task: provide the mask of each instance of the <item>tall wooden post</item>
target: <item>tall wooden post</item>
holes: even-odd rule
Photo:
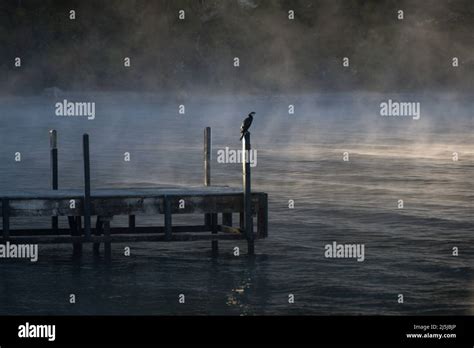
[[[83,134],[83,148],[84,170],[84,198],[83,202],[84,218],[84,230],[86,239],[89,239],[91,235],[91,220],[90,211],[91,213],[90,204],[90,168],[89,145],[89,138],[88,134]]]
[[[204,186],[210,186],[211,184],[211,130],[210,126],[204,129]],[[205,214],[204,224],[207,226],[211,226],[211,214]]]
[[[211,153],[212,149],[211,144],[211,127],[206,127],[204,131],[204,186],[211,186]],[[209,213],[205,215],[205,225],[210,227],[212,234],[217,234],[217,213]],[[212,244],[212,255],[215,257],[218,253],[218,241],[213,239]]]
[[[50,141],[51,175],[51,182],[52,190],[58,190],[58,160],[57,137],[57,131],[53,129],[54,130],[50,130]],[[58,217],[54,215],[51,219],[51,222],[53,233],[57,233],[58,229]]]
[[[251,189],[250,154],[251,147],[250,140],[250,133],[246,132],[243,138],[242,147],[242,158],[243,180],[244,209],[244,221],[245,231],[247,239],[248,245],[248,255],[254,255],[254,244],[253,227],[252,204]]]

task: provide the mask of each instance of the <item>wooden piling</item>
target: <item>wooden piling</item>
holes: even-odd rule
[[[135,232],[136,221],[136,219],[135,215],[129,215],[128,220],[128,224],[130,234]]]
[[[84,200],[83,204],[84,216],[84,232],[87,240],[91,235],[91,223],[90,208],[91,210],[90,203],[90,167],[89,144],[89,138],[88,134],[83,134],[83,149],[84,171]]]
[[[204,186],[211,186],[211,154],[212,150],[211,139],[211,128],[207,126],[204,130]],[[209,214],[205,214],[205,219],[204,224],[210,227],[212,234],[218,234],[218,229],[217,214],[211,214],[207,213]],[[212,255],[215,257],[218,253],[218,240],[213,240],[211,244],[212,251]]]
[[[244,210],[244,222],[245,230],[248,246],[248,254],[253,256],[254,252],[254,246],[253,223],[252,209],[251,184],[250,159],[249,157],[251,148],[250,139],[250,133],[246,132],[243,138],[242,147],[242,160],[243,178]]]
[[[58,190],[58,160],[57,137],[57,131],[53,129],[54,130],[50,130],[50,150],[51,172],[51,182],[52,190]],[[51,224],[54,235],[58,232],[58,217],[54,215],[51,219]]]
[[[171,206],[171,202],[169,198],[165,196],[164,201],[164,222],[165,240],[170,241],[172,236],[172,223]]]
[[[211,184],[211,130],[210,126],[204,129],[204,186],[210,186]],[[211,225],[211,214],[205,214],[204,223],[207,227]]]
[[[110,225],[112,218],[113,217],[102,217],[103,224],[104,242],[104,258],[109,261],[111,260],[111,230]]]
[[[217,222],[218,215],[216,214],[211,214],[212,234],[214,235],[218,233],[218,220]],[[218,240],[212,240],[211,244],[212,250],[212,255],[213,257],[217,257],[218,255]]]
[[[223,231],[232,231],[233,221],[232,213],[222,213],[222,226],[219,228]],[[217,224],[217,221],[216,222]],[[216,248],[217,250],[217,247]]]
[[[4,198],[3,200],[2,198],[2,221],[3,235],[3,239],[4,241],[8,240],[8,239],[10,235],[10,223],[9,200]]]
[[[102,232],[103,232],[103,223],[101,217],[102,216],[97,216],[95,232],[94,235],[97,236],[101,236]],[[94,242],[93,245],[93,253],[96,257],[97,256],[100,254],[100,242]]]
[[[68,216],[68,220],[72,237],[79,237],[80,235],[80,228],[78,225],[78,221],[77,217],[73,216]],[[82,242],[78,241],[73,241],[73,257],[78,257],[82,255]]]
[[[222,216],[222,225],[226,225],[227,226],[232,227],[233,223],[233,220],[232,213],[223,213]]]

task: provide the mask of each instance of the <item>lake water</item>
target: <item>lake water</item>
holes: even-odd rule
[[[239,127],[244,116],[251,111],[257,112],[252,131],[252,147],[258,150],[257,165],[253,170],[253,189],[269,193],[269,238],[256,242],[256,257],[246,257],[246,242],[220,242],[220,257],[215,260],[210,257],[210,242],[131,244],[131,257],[122,256],[125,244],[113,244],[113,262],[109,265],[94,259],[88,246],[81,261],[71,261],[71,245],[40,246],[38,262],[0,260],[0,314],[146,314],[161,315],[214,314],[218,315],[379,314],[474,314],[474,223],[473,190],[474,148],[472,111],[474,102],[461,95],[386,95],[366,93],[265,97],[200,97],[182,96],[178,99],[154,95],[120,94],[90,94],[59,97],[0,97],[0,189],[49,188],[49,129],[56,128],[59,134],[60,188],[82,188],[81,135],[86,131],[91,136],[92,187],[112,187],[170,185],[200,185],[203,179],[202,156],[203,127],[212,126],[213,137],[212,184],[241,186],[241,165],[216,163],[216,151],[225,147],[239,149]],[[54,114],[54,102],[64,99],[96,102],[96,118],[90,121],[81,117],[59,117]],[[421,118],[380,117],[379,104],[389,98],[421,102]],[[333,242],[365,244],[365,261],[325,258],[325,245]],[[43,219],[11,221],[16,226],[40,227],[48,223]],[[162,218],[137,218],[137,224],[162,223]],[[182,222],[201,222],[202,216],[188,216],[176,220]],[[178,303],[178,294],[186,294],[186,304]],[[295,114],[288,115],[288,104],[295,104]],[[123,152],[130,152],[131,162],[123,161]],[[235,245],[243,251],[238,258],[233,255]],[[125,224],[125,219],[115,218],[112,225]],[[21,162],[14,162],[15,151],[22,154]],[[69,304],[69,296],[76,294],[77,304]],[[185,105],[186,114],[178,114],[179,104]],[[289,293],[295,296],[294,304],[287,303]],[[399,293],[404,295],[404,304],[397,303]],[[405,202],[403,210],[397,207],[400,198]],[[453,256],[453,247],[459,248],[459,256]],[[343,152],[348,152],[349,161],[343,161]],[[294,210],[288,207],[289,200],[294,200]],[[453,152],[458,153],[459,161],[453,161]]]

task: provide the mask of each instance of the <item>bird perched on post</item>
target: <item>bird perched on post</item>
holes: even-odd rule
[[[253,118],[255,114],[255,112],[250,112],[250,113],[247,118],[245,118],[241,126],[241,134],[240,141],[248,131],[253,121]]]

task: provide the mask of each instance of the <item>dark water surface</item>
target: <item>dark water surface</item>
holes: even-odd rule
[[[242,116],[253,109],[258,113],[252,132],[252,146],[258,150],[257,167],[253,169],[253,189],[269,193],[269,239],[256,241],[256,258],[247,258],[245,242],[220,242],[220,258],[212,260],[209,242],[131,244],[131,257],[122,256],[125,244],[114,244],[112,265],[93,259],[88,246],[81,262],[71,261],[71,245],[39,246],[39,262],[0,260],[0,314],[222,314],[226,315],[287,314],[474,314],[473,145],[472,104],[454,96],[410,96],[422,102],[422,119],[381,118],[377,104],[391,96],[372,94],[296,96],[273,98],[196,98],[185,101],[126,94],[108,96],[88,95],[69,97],[75,100],[96,101],[96,120],[54,116],[54,98],[2,98],[0,106],[0,190],[49,187],[48,129],[58,129],[60,152],[60,186],[64,188],[82,188],[81,136],[84,131],[90,133],[93,188],[162,185],[199,185],[202,181],[202,130],[211,125],[213,134],[212,180],[214,184],[241,185],[241,166],[216,163],[216,150],[226,147],[239,149],[238,132]],[[324,258],[324,245],[332,242],[365,244],[365,260]],[[11,221],[17,226],[39,227],[48,223],[43,219]],[[162,223],[161,218],[138,218],[138,224]],[[201,222],[202,216],[180,217],[179,222]],[[296,107],[296,115],[288,115],[287,108],[292,102]],[[177,114],[179,104],[186,104],[186,115]],[[123,162],[123,152],[131,152],[131,162]],[[186,294],[186,304],[178,304],[178,294]],[[13,161],[15,152],[22,152],[22,162]],[[241,257],[231,254],[235,246],[241,247]],[[70,293],[76,294],[77,304],[69,304]],[[295,304],[288,304],[288,294],[295,294]],[[404,294],[404,304],[397,304],[397,294]],[[397,209],[398,199],[404,199],[404,209]],[[341,160],[344,151],[349,152],[350,161]],[[459,247],[459,256],[452,256],[453,246]],[[112,224],[126,223],[123,218],[115,218]],[[459,162],[452,161],[453,152],[459,153]],[[295,201],[295,209],[287,208],[290,199]]]

